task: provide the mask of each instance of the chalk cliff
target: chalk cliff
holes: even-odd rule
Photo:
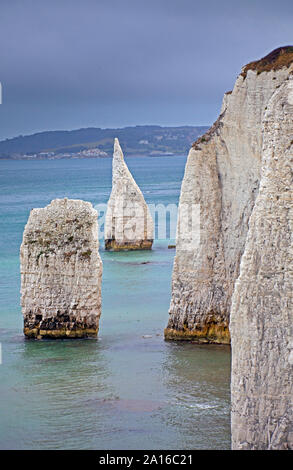
[[[243,68],[236,81],[233,91],[225,94],[220,115],[210,130],[193,144],[188,157],[180,196],[176,252],[172,280],[172,292],[169,321],[165,333],[165,339],[188,340],[203,342],[230,343],[229,322],[231,299],[235,282],[239,274],[240,260],[244,250],[249,220],[258,193],[262,157],[263,131],[262,121],[272,95],[288,79],[293,67],[293,47],[284,47],[276,50],[261,60],[249,64]],[[190,208],[200,204],[200,242],[194,245],[185,236],[189,222],[187,210],[180,210],[184,207]]]
[[[286,81],[276,90],[268,104],[263,123],[263,147],[262,170],[259,192],[249,223],[249,230],[240,268],[240,275],[236,283],[232,299],[230,330],[232,343],[232,445],[234,449],[293,449],[293,383],[292,379],[293,367],[293,75],[290,80]]]
[[[153,229],[153,221],[149,209],[139,188],[131,174],[124,160],[123,153],[117,137],[114,142],[114,149],[112,169],[112,191],[108,203],[105,224],[105,248],[108,250],[118,251],[125,250],[147,250],[152,248],[154,227]]]
[[[97,212],[89,202],[79,200],[57,199],[44,208],[32,209],[24,231],[22,244],[20,250],[21,278],[21,302],[24,321],[24,334],[29,337],[41,338],[46,337],[58,338],[63,337],[93,337],[97,336],[101,311],[101,288],[102,264],[99,253]]]

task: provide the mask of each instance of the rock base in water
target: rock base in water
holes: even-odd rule
[[[200,329],[191,330],[187,328],[182,329],[178,329],[166,328],[164,331],[165,340],[184,341],[190,341],[199,343],[224,344],[230,344],[230,335],[228,325],[224,324],[209,324]]]
[[[105,240],[105,248],[106,250],[115,251],[123,251],[144,250],[151,250],[152,246],[153,240],[142,240],[130,242],[131,241],[127,242],[126,241],[122,242],[118,242],[117,240],[114,239],[110,240]]]
[[[24,335],[28,338],[42,339],[45,338],[49,339],[72,338],[93,338],[97,337],[98,333],[98,328],[92,329],[88,328],[74,329],[75,330],[60,328],[62,329],[46,330],[40,329],[39,324],[36,323],[34,328],[24,327]]]

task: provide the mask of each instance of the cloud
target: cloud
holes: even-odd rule
[[[64,128],[92,125],[102,126],[153,123],[208,124],[216,117],[223,93],[231,88],[242,65],[264,55],[272,49],[291,42],[291,15],[293,8],[292,2],[280,0],[277,4],[269,0],[239,2],[223,0],[206,3],[190,0],[73,0],[13,0],[2,0],[0,23],[0,61],[4,103],[0,109],[0,131],[2,136],[45,129]]]

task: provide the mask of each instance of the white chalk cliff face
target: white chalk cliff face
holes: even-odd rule
[[[152,218],[149,209],[139,188],[131,174],[124,160],[123,153],[117,138],[114,143],[114,148],[112,172],[112,191],[108,202],[105,225],[105,248],[108,250],[118,251],[123,250],[139,250],[152,248],[154,228]]]
[[[292,71],[292,65],[278,66],[276,61],[283,57],[275,51],[271,55],[273,59],[262,59],[266,65],[263,72],[260,68],[261,61],[255,62],[255,67],[247,66],[237,78],[233,91],[225,94],[220,116],[211,129],[192,146],[188,158],[181,190],[179,207],[200,205],[200,242],[192,250],[178,229],[176,249],[172,280],[172,292],[169,321],[165,333],[166,339],[189,340],[203,342],[230,343],[229,322],[231,299],[235,282],[238,276],[241,257],[244,251],[248,228],[248,224],[259,188],[263,140],[263,127],[262,123],[269,101],[277,89],[285,82]],[[187,227],[188,221],[185,211],[179,211],[178,228]]]
[[[24,321],[24,334],[29,337],[37,338],[48,337],[56,338],[65,337],[80,337],[97,336],[101,311],[101,288],[102,264],[99,253],[97,212],[89,202],[79,200],[55,199],[46,207],[32,210],[25,228],[20,253],[21,275],[21,302]]]
[[[230,329],[232,344],[232,445],[234,449],[293,449],[293,409],[292,405],[293,389],[293,207],[293,75],[290,80],[286,81],[277,89],[268,103],[263,122],[263,149],[261,181],[259,191],[249,224],[249,230],[244,252],[241,262],[240,275],[236,283],[232,301]]]

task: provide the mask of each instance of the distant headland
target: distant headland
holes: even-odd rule
[[[207,131],[208,126],[196,126],[164,127],[152,125],[137,126],[114,129],[110,128],[106,129],[92,127],[66,131],[47,131],[29,135],[17,137],[0,141],[0,159],[23,159],[27,160],[40,159],[87,158],[110,157],[112,152],[113,138],[118,137],[125,150],[126,155],[147,156],[184,155],[188,152],[192,142]]]

